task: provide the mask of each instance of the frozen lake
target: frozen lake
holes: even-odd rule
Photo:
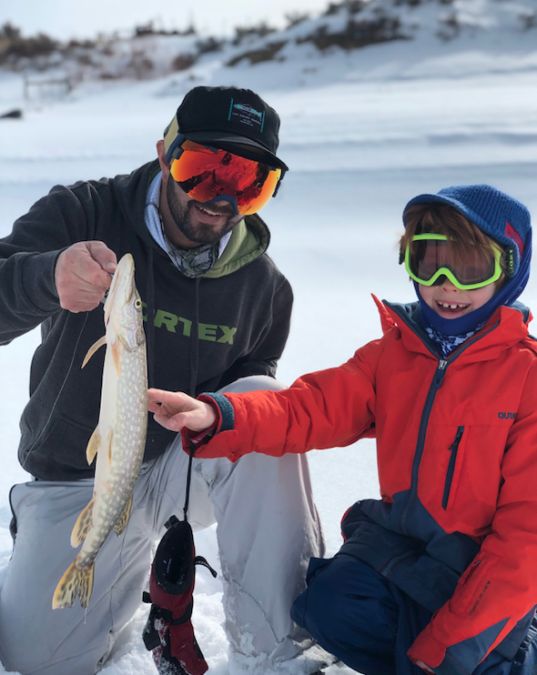
[[[406,81],[347,82],[282,91],[260,84],[258,90],[282,116],[282,144],[278,154],[292,167],[279,194],[261,213],[273,233],[269,253],[294,286],[296,302],[290,339],[279,368],[279,378],[288,384],[303,373],[344,363],[360,345],[380,335],[380,321],[370,294],[395,301],[415,300],[413,288],[397,261],[402,209],[411,197],[455,184],[488,183],[518,198],[537,215],[537,72],[529,71],[512,74],[486,73],[466,78],[448,72],[442,80],[428,77]],[[180,100],[156,95],[166,83],[153,82],[77,92],[73,100],[29,109],[24,119],[0,122],[0,237],[9,233],[13,220],[55,184],[127,172],[155,156],[154,147]],[[340,546],[339,521],[346,508],[359,498],[379,496],[373,441],[363,441],[349,448],[309,453],[316,498],[331,555]],[[29,364],[40,335],[35,331],[0,350],[0,415],[2,471],[0,477],[0,584],[10,555],[8,490],[12,484],[27,479],[17,462],[18,418],[27,398]],[[201,571],[198,576],[195,622],[200,643],[214,675],[229,675],[220,601],[221,586]],[[112,664],[102,671],[108,675],[154,673],[154,667],[139,638],[146,610],[142,608],[118,645]],[[20,81],[6,77],[0,80],[0,101],[4,105],[20,102]],[[213,529],[196,536],[198,553],[214,561],[217,553]],[[534,275],[521,300],[536,307],[537,287]],[[351,673],[345,667],[332,666],[328,675]]]

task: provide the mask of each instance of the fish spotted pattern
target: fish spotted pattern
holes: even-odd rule
[[[52,609],[72,607],[78,597],[83,608],[87,607],[92,593],[95,558],[112,530],[119,536],[127,525],[132,503],[132,495],[144,455],[147,423],[147,368],[142,304],[134,282],[134,262],[131,254],[126,254],[119,262],[104,309],[105,314],[106,334],[90,348],[83,363],[83,367],[99,347],[106,345],[99,423],[89,442],[86,453],[89,465],[97,457],[93,498],[79,516],[71,534],[71,545],[76,548],[83,542],[82,548],[58,584],[53,597]]]

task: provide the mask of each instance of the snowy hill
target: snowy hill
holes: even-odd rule
[[[265,25],[237,28],[235,37],[225,39],[212,36],[200,36],[192,29],[183,33],[155,31],[150,27],[138,28],[134,36],[101,36],[93,41],[58,44],[46,36],[24,38],[7,24],[0,31],[0,68],[44,79],[66,77],[74,86],[87,81],[144,80],[158,78],[176,71],[179,81],[229,81],[243,79],[255,81],[264,76],[267,64],[286,64],[277,73],[288,86],[346,78],[352,71],[352,78],[369,79],[442,75],[458,67],[461,73],[531,69],[537,65],[537,0],[362,0],[344,0],[338,3],[331,3],[323,14],[314,18],[296,15],[286,30],[276,31]]]
[[[343,363],[362,344],[380,335],[379,319],[369,293],[397,301],[413,301],[414,291],[396,258],[402,208],[412,196],[454,184],[488,182],[518,198],[537,215],[537,53],[536,0],[372,0],[368,3],[350,0],[281,31],[263,35],[247,33],[235,44],[227,39],[218,51],[199,52],[199,36],[148,34],[71,47],[72,54],[57,49],[30,69],[30,61],[0,68],[0,112],[17,107],[23,111],[22,119],[0,120],[0,237],[9,233],[13,221],[55,184],[126,172],[155,157],[155,145],[185,92],[196,84],[251,86],[279,111],[282,119],[280,155],[291,167],[279,194],[262,212],[272,231],[270,254],[292,283],[296,299],[291,336],[277,373],[288,384],[302,373]],[[37,330],[0,349],[0,417],[2,472],[0,476],[0,586],[4,581],[11,550],[8,494],[11,484],[28,479],[15,458],[19,438],[18,419],[27,399],[29,364],[40,335]],[[309,454],[315,497],[323,521],[329,556],[340,546],[339,518],[356,499],[379,496],[373,441],[361,441],[357,446]],[[198,577],[194,617],[198,638],[214,675],[239,675],[229,669],[221,603],[221,582],[200,571]],[[102,671],[107,675],[154,675],[154,666],[139,637],[148,609],[141,608],[114,648],[113,661]],[[74,77],[72,91],[35,86],[24,98],[24,72],[30,80]],[[196,536],[197,551],[214,563],[216,556],[215,528]],[[365,46],[337,45],[337,40],[359,40],[364,22],[377,27],[375,43]],[[135,52],[140,60],[151,58],[154,66],[139,74],[127,67]],[[537,308],[537,282],[533,275],[522,300]],[[190,53],[192,62],[182,70],[172,70],[172,61]],[[348,669],[332,665],[327,675],[351,675]],[[252,55],[275,50],[270,60],[252,59]],[[256,674],[255,663],[246,672]]]

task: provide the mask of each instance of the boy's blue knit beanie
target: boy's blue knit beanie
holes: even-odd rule
[[[513,274],[517,273],[531,227],[530,215],[528,209],[515,199],[489,185],[451,186],[441,190],[435,195],[425,194],[417,196],[406,205],[405,212],[411,205],[430,203],[444,203],[453,207],[473,223],[484,233],[496,241],[505,249],[509,247],[513,248],[514,256],[514,263]]]
[[[519,297],[528,281],[531,256],[531,221],[528,209],[517,200],[488,185],[451,186],[441,190],[436,194],[422,194],[409,201],[403,212],[403,222],[408,208],[416,204],[443,203],[452,206],[507,251],[507,260],[511,268],[511,275],[502,289],[487,303],[473,312],[458,319],[442,319],[422,301],[416,283],[415,285],[425,321],[441,332],[450,335],[457,335],[472,330],[480,323],[490,317],[499,305],[510,305]]]

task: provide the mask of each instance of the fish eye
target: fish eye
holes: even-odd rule
[[[142,307],[142,303],[140,299],[136,299],[134,305],[136,309],[141,309]]]

